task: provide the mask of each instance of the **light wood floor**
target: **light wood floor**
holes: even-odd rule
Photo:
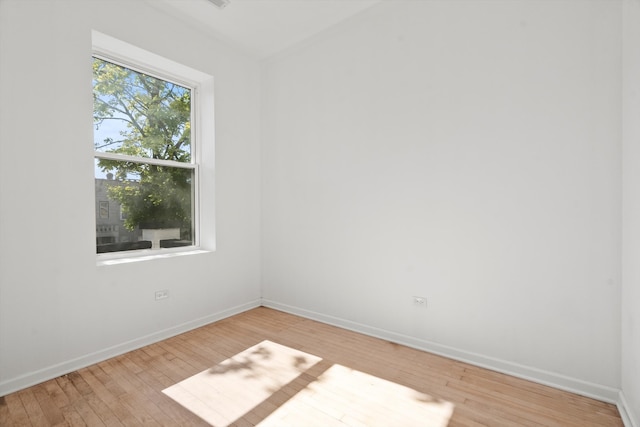
[[[623,426],[615,406],[366,336],[266,308],[258,308],[0,398],[0,425],[5,426],[204,426],[209,425],[260,426],[405,426],[414,425],[434,427],[481,426]]]

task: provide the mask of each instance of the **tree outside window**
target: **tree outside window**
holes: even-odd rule
[[[97,244],[97,252],[109,252],[149,247],[138,242],[155,238],[144,230],[166,230],[160,234],[164,239],[154,243],[153,247],[174,247],[194,244],[194,185],[196,166],[193,160],[191,123],[192,111],[192,89],[161,78],[149,75],[98,57],[93,57],[94,138],[96,189],[99,183],[105,188],[108,199],[118,204],[123,215],[113,217],[130,233],[115,243]]]

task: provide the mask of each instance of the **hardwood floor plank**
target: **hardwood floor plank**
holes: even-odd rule
[[[101,419],[94,411],[92,407],[89,404],[83,397],[74,401],[69,407],[78,414],[87,426],[105,426],[104,422]]]
[[[34,390],[38,386],[17,392],[24,407],[24,409],[28,416],[29,422],[33,425],[47,425],[46,417],[36,398],[34,394]]]
[[[529,389],[529,394],[523,395],[523,387],[512,384],[508,384],[498,379],[465,375],[461,380],[461,385],[465,390],[469,390],[470,386],[477,387],[478,390],[489,390],[491,396],[497,396],[510,402],[518,411],[524,409],[530,409],[533,413],[542,414],[548,414],[549,417],[563,419],[565,423],[569,423],[572,418],[583,414],[590,409],[586,398],[578,401],[574,399],[562,399],[563,396],[559,396],[549,388],[539,385],[532,390],[530,386],[525,388]],[[531,395],[535,396],[535,403],[529,398],[525,399],[524,396],[530,396]],[[578,405],[577,402],[584,402]],[[598,414],[596,418],[601,418]]]
[[[88,367],[89,371],[109,394],[114,397],[118,397],[126,393],[122,386],[115,381],[105,372],[104,367],[107,363],[103,362],[102,363]]]
[[[121,404],[119,397],[123,395],[124,391],[119,387],[114,388],[112,385],[111,388],[116,390],[115,394],[105,386],[99,377],[109,385],[112,381],[105,375],[100,374],[104,371],[97,365],[95,365],[81,371],[82,376],[92,389],[96,398],[88,401],[94,409],[100,416],[103,421],[106,425],[134,425],[135,419],[126,407]]]
[[[11,415],[8,406],[4,397],[0,397],[0,425],[8,425],[11,420]]]
[[[122,361],[123,357],[122,356],[102,363],[102,368],[107,375],[120,385],[124,393],[118,396],[119,401],[132,415],[139,425],[160,425],[149,412],[154,413],[161,413],[160,409],[152,401],[147,398],[148,393],[157,393],[148,387],[140,381],[134,373],[130,371],[126,364]]]
[[[71,404],[60,408],[63,414],[65,421],[64,425],[71,427],[82,427],[88,425],[84,421],[82,417]]]
[[[51,398],[44,383],[37,386],[32,387],[33,393],[40,407],[47,422],[53,425],[63,423],[65,419],[59,407]]]
[[[59,408],[62,408],[70,404],[70,401],[68,397],[64,392],[55,378],[46,382],[42,384],[44,387],[54,405]]]
[[[17,393],[14,393],[3,397],[5,404],[5,408],[2,413],[6,415],[6,421],[7,425],[16,426],[31,426],[28,415],[22,402],[22,401]]]

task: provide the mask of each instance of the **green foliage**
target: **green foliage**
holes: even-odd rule
[[[171,228],[178,227],[190,231],[191,215],[191,171],[186,169],[151,166],[155,171],[142,174],[140,182],[125,182],[120,185],[115,185],[109,188],[109,196],[122,203],[123,211],[126,215],[125,226],[130,229],[139,228]]]
[[[94,123],[97,131],[108,123],[113,128],[118,129],[119,139],[112,134],[94,142],[96,151],[133,156],[142,160],[152,158],[188,163],[191,159],[191,90],[169,82],[153,77],[99,59],[94,57],[93,69]],[[192,171],[188,169],[152,165],[144,162],[115,160],[99,158],[98,166],[102,171],[113,173],[118,184],[110,187],[108,196],[118,201],[127,215],[125,226],[130,229],[138,227],[178,227],[191,230]]]

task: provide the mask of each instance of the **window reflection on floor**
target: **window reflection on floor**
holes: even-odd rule
[[[264,341],[211,368],[167,388],[163,392],[213,426],[228,426],[243,418],[255,425],[266,426],[376,426],[402,425],[410,426],[446,427],[453,412],[454,405],[450,402],[434,399],[430,396],[407,387],[337,364],[329,363],[316,356],[269,341]]]

